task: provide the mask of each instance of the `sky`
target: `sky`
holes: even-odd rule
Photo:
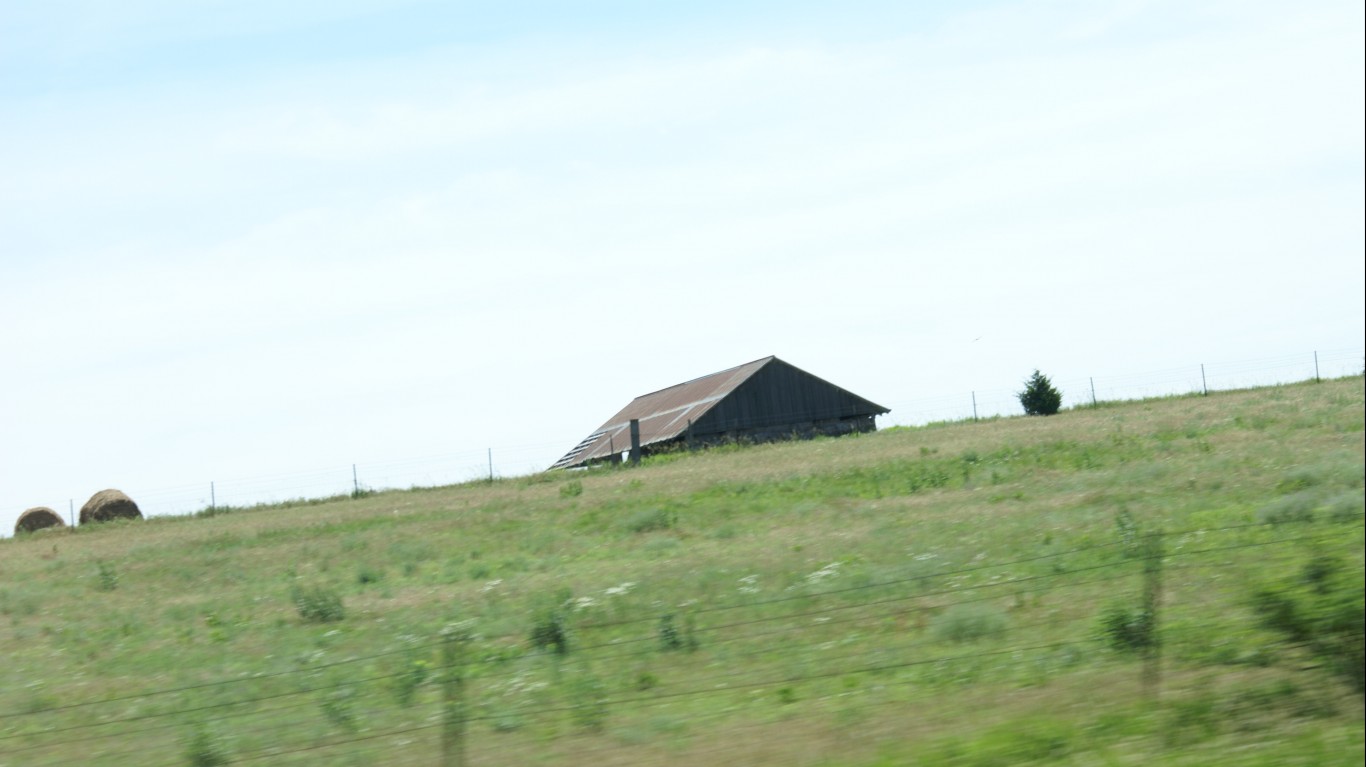
[[[55,0],[0,5],[0,535],[26,507],[47,505],[66,513],[106,486],[126,490],[150,515],[381,487],[519,475],[546,467],[635,396],[772,354],[893,410],[884,426],[1014,411],[1013,393],[1035,368],[1059,382],[1068,405],[1091,396],[1118,398],[1308,378],[1363,370],[1364,13],[1360,2],[1020,1],[929,2],[728,0],[724,2],[276,0]]]

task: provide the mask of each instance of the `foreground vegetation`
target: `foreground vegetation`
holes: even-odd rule
[[[660,456],[639,467],[523,478],[34,534],[0,542],[0,765],[435,764],[448,721],[463,720],[468,764],[1012,765],[1017,764],[1362,765],[1363,385],[1355,379],[1083,408],[1054,416],[943,424],[838,439]]]

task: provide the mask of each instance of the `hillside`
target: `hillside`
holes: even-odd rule
[[[1363,380],[1355,379],[1099,406],[1055,415],[899,428],[868,435],[656,457],[636,468],[567,473],[42,533],[0,542],[0,765],[423,765],[440,763],[443,733],[465,733],[447,763],[478,765],[1006,765],[1011,764],[1362,765]]]

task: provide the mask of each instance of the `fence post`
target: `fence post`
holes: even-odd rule
[[[1144,648],[1143,685],[1148,698],[1156,701],[1160,692],[1161,671],[1160,666],[1161,647],[1159,619],[1161,590],[1161,575],[1163,555],[1163,533],[1158,530],[1145,535],[1143,616],[1148,634],[1148,640]]]
[[[494,479],[494,474],[491,447],[489,447],[487,451],[488,457],[488,463],[489,471],[488,480],[491,484]]]
[[[442,767],[465,767],[465,744],[466,726],[461,646],[463,642],[462,632],[457,628],[449,626],[442,630],[442,696],[443,700],[441,749]]]
[[[210,508],[211,512],[216,510],[216,494],[215,483],[211,481],[211,501]]]
[[[357,471],[356,464],[353,463],[352,470],[353,468],[353,496],[359,496],[359,491],[358,476]]]
[[[74,529],[76,525],[76,522],[74,512],[74,499],[69,499],[69,517],[70,527]]]
[[[1313,354],[1314,354],[1315,374],[1315,379],[1316,383],[1321,381],[1320,375],[1319,362],[1318,357],[1316,349]]]
[[[973,413],[973,419],[975,423],[978,419],[977,405],[975,397],[975,390],[971,394],[972,399]]]
[[[1090,376],[1090,385],[1093,404],[1093,407],[1097,406],[1097,401],[1094,383],[1094,378]]]
[[[1203,396],[1208,396],[1208,390],[1204,364],[1202,362],[1200,366],[1202,378],[1202,392]]]

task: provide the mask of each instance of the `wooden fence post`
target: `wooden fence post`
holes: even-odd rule
[[[1143,684],[1148,697],[1153,700],[1157,699],[1160,693],[1161,671],[1160,664],[1161,648],[1159,616],[1161,596],[1161,577],[1163,554],[1163,533],[1159,530],[1147,534],[1145,542],[1143,615],[1148,635],[1144,651]]]
[[[443,702],[441,748],[442,767],[466,767],[465,753],[466,725],[463,670],[461,666],[463,659],[462,646],[464,639],[462,632],[454,627],[448,627],[442,630],[442,696]]]

